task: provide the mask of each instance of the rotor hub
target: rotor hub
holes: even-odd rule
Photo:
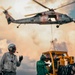
[[[6,9],[5,11],[3,11],[4,14],[8,13]]]

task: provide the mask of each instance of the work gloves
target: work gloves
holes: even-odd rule
[[[0,75],[3,75],[1,72]]]
[[[19,56],[19,61],[20,63],[23,59],[23,56]]]

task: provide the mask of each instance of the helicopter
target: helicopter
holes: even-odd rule
[[[34,16],[27,18],[20,19],[16,20],[10,15],[9,16],[8,10],[12,7],[7,8],[9,9],[3,9],[5,8],[1,7],[0,8],[4,10],[3,13],[5,14],[8,24],[13,23],[19,24],[17,27],[18,29],[21,24],[38,24],[42,25],[46,24],[50,25],[51,24],[58,24],[56,26],[58,29],[60,25],[66,24],[72,22],[74,22],[75,24],[75,20],[67,15],[65,14],[59,13],[54,11],[56,10],[71,4],[75,3],[75,1],[72,2],[62,6],[55,9],[51,9],[47,7],[39,2],[35,0],[32,0],[35,2],[45,8],[49,10],[47,11],[42,12],[38,13],[36,13],[25,15],[28,16],[34,15]],[[52,21],[52,18],[56,19]]]

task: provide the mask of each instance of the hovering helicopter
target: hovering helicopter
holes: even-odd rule
[[[68,15],[56,12],[54,11],[60,8],[64,7],[71,4],[75,3],[75,1],[72,2],[62,6],[55,9],[51,9],[47,7],[35,0],[32,0],[37,3],[43,7],[47,9],[48,9],[48,11],[37,13],[35,13],[27,15],[25,16],[29,16],[33,15],[35,16],[27,18],[15,20],[12,16],[9,15],[8,10],[12,7],[10,7],[6,10],[2,7],[0,7],[1,8],[5,11],[2,12],[5,14],[8,24],[12,23],[10,22],[18,24],[19,24],[17,27],[18,29],[21,24],[40,24],[41,25],[46,24],[50,24],[48,25],[53,24],[57,24],[56,28],[57,27],[58,29],[60,25],[68,23],[73,22],[75,23],[75,21],[70,17]],[[56,20],[53,21],[50,19],[54,18]]]

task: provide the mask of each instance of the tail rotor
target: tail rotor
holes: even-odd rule
[[[8,10],[12,8],[11,6],[6,9],[5,8],[1,6],[0,8],[4,11],[0,14],[2,15],[4,12],[5,16],[6,20],[7,19],[8,24],[10,24],[10,23],[15,21],[15,20],[10,14],[12,13],[8,13]]]
[[[1,6],[0,7],[2,10],[5,10],[5,8]]]
[[[1,9],[4,11],[1,13],[0,14],[1,16],[2,14],[3,13],[5,14],[8,13],[8,9],[9,11],[12,7],[11,6],[6,9],[4,7],[0,6],[0,10]]]

